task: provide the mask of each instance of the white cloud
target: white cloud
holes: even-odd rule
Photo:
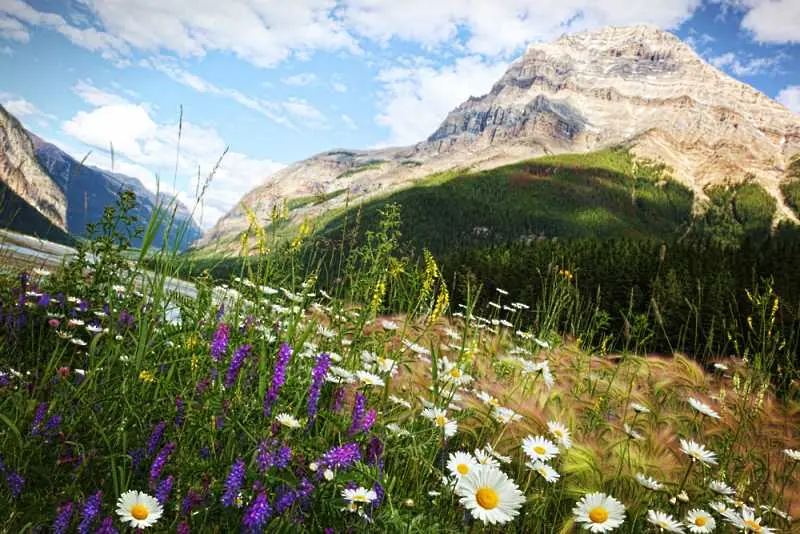
[[[307,126],[318,128],[326,126],[328,120],[323,113],[304,99],[292,97],[282,103],[284,109],[302,121]]]
[[[731,51],[717,56],[709,58],[709,62],[714,66],[720,69],[726,69],[738,76],[749,76],[772,73],[776,72],[779,66],[786,58],[785,54],[779,53],[771,57],[745,58],[741,58]]]
[[[335,91],[341,93],[347,92],[348,88],[347,85],[341,82],[337,81],[333,81],[331,84],[331,88]]]
[[[792,86],[789,86],[781,90],[776,97],[776,100],[795,113],[800,115],[800,85],[796,85]]]
[[[132,48],[153,53],[167,51],[182,57],[200,57],[211,51],[229,52],[260,67],[272,67],[292,57],[318,50],[346,50],[359,53],[357,43],[344,29],[340,20],[332,15],[337,3],[333,0],[299,0],[285,1],[229,0],[220,3],[216,0],[117,0],[113,1],[81,0],[100,28],[74,26],[55,13],[41,12],[19,0],[4,0],[0,9],[29,25],[49,27],[61,33],[78,45],[114,57],[127,55]]]
[[[0,55],[13,56],[14,52],[14,50],[9,46],[4,46],[0,48]]]
[[[689,18],[701,4],[702,0],[662,0],[658,2],[631,2],[627,0],[512,0],[495,1],[475,0],[408,0],[401,2],[390,2],[382,0],[349,0],[344,3],[343,16],[348,25],[355,32],[383,43],[395,38],[415,41],[430,47],[452,42],[463,34],[467,52],[491,55],[512,53],[529,42],[552,38],[564,32],[610,25],[625,25],[637,23],[648,23],[667,28],[673,28]]]
[[[14,18],[6,17],[0,17],[0,38],[6,39],[22,43],[26,43],[29,41],[30,37],[28,30],[23,24]]]
[[[46,126],[52,120],[57,118],[53,115],[45,112],[39,109],[36,105],[25,99],[9,93],[0,92],[0,104],[10,113],[19,119],[37,119],[41,125]]]
[[[284,84],[288,85],[297,86],[305,86],[315,82],[317,78],[315,74],[311,73],[302,73],[286,77],[281,80]]]
[[[145,186],[155,192],[157,185],[156,175],[161,176],[160,191],[178,194],[178,198],[191,208],[195,201],[194,196],[198,187],[197,174],[200,169],[200,182],[204,181],[228,146],[215,129],[197,125],[186,121],[182,123],[180,153],[177,152],[178,124],[158,124],[151,118],[146,105],[123,104],[99,105],[91,111],[78,113],[62,125],[62,130],[73,138],[86,144],[107,151],[113,141],[115,153],[114,170],[139,178]],[[203,217],[198,222],[204,227],[210,227],[240,199],[242,195],[260,183],[283,165],[270,160],[253,158],[235,151],[228,151],[214,176],[203,200]],[[176,157],[178,157],[178,186],[175,191],[172,186]],[[109,168],[110,162],[102,166]]]
[[[377,79],[382,85],[379,99],[383,110],[376,118],[376,122],[390,130],[390,138],[382,145],[404,145],[422,141],[436,129],[449,111],[469,97],[485,94],[506,69],[508,65],[502,62],[488,62],[478,57],[471,56],[456,60],[455,64],[439,67],[435,67],[418,60],[410,62],[408,66],[397,67],[381,70]]]
[[[355,130],[358,128],[355,122],[351,117],[346,114],[342,114],[340,118],[342,122],[348,129]]]
[[[82,100],[94,106],[123,105],[129,103],[127,99],[116,94],[102,90],[95,86],[90,79],[85,80],[79,80],[72,89]]]
[[[752,33],[753,37],[759,42],[778,43],[800,43],[800,3],[796,0],[716,0],[726,6],[746,12],[741,22],[741,27]]]

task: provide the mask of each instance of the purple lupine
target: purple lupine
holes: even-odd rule
[[[371,502],[370,505],[373,510],[379,507],[383,501],[385,495],[385,491],[382,486],[379,482],[375,482],[373,486],[373,490],[376,494],[376,499]]]
[[[291,448],[284,443],[279,442],[278,440],[270,439],[261,442],[258,449],[257,459],[257,463],[261,472],[265,472],[274,467],[281,469],[286,468],[291,460],[292,454]]]
[[[6,475],[6,482],[8,486],[10,492],[13,498],[18,497],[21,493],[23,489],[25,484],[25,480],[19,473],[12,471],[8,471]]]
[[[224,323],[220,323],[212,338],[211,349],[211,357],[213,361],[219,361],[224,353],[227,351],[229,340],[229,327]]]
[[[44,427],[44,435],[51,436],[57,432],[59,427],[62,421],[62,416],[58,414],[55,414],[49,418]]]
[[[361,430],[365,413],[366,403],[366,398],[364,394],[357,391],[352,413],[351,425],[348,434],[352,436]]]
[[[279,515],[283,515],[294,503],[298,496],[297,492],[291,489],[287,489],[279,495],[276,499],[275,504],[275,510]]]
[[[72,517],[73,507],[73,503],[70,501],[61,506],[58,511],[57,515],[53,524],[53,534],[64,534],[67,532]]]
[[[263,413],[265,417],[270,417],[273,404],[277,398],[281,389],[285,383],[286,377],[286,371],[292,352],[292,348],[286,343],[282,343],[275,362],[273,375],[271,385],[264,398],[263,403]]]
[[[145,457],[145,452],[144,448],[137,448],[139,449],[134,449],[128,452],[128,456],[131,458],[132,466],[134,470],[138,469]]]
[[[338,413],[342,406],[344,400],[346,388],[344,387],[340,387],[335,390],[333,397],[332,408],[332,412]]]
[[[185,417],[185,404],[180,397],[176,397],[175,402],[176,414],[174,420],[174,425],[178,428],[182,427]]]
[[[308,428],[312,426],[317,413],[319,399],[323,383],[331,363],[330,354],[324,353],[317,357],[315,365],[312,371],[312,382],[309,389],[307,413],[308,415]]]
[[[334,468],[345,468],[350,466],[361,459],[361,454],[357,443],[347,443],[347,444],[333,448],[326,452],[317,462],[321,467]]]
[[[232,358],[223,383],[226,389],[228,389],[232,387],[236,381],[241,368],[245,359],[250,352],[252,348],[250,344],[245,344],[238,348]]]
[[[154,425],[148,442],[147,451],[147,456],[152,456],[155,452],[161,442],[166,425],[166,421],[161,421]]]
[[[99,528],[95,532],[95,534],[118,534],[117,529],[113,525],[113,518],[110,516],[108,516],[103,519]]]
[[[219,322],[223,315],[224,315],[225,307],[224,303],[221,303],[216,313],[215,318],[215,322]]]
[[[234,505],[240,489],[244,481],[245,473],[245,463],[243,459],[238,458],[233,465],[227,477],[225,485],[225,491],[221,499],[222,504],[226,507],[229,507]]]
[[[373,437],[370,441],[367,447],[366,461],[368,465],[377,465],[379,468],[379,472],[382,468],[383,462],[382,455],[384,447],[379,438]]]
[[[168,460],[171,453],[176,449],[176,442],[168,442],[161,450],[153,462],[150,471],[150,484],[155,485],[156,481],[161,478],[161,473]]]
[[[377,417],[377,411],[374,409],[369,409],[365,415],[362,421],[360,430],[365,433],[369,431],[376,421]]]
[[[190,528],[187,522],[182,522],[178,525],[177,530],[177,534],[190,534]]]
[[[253,502],[244,514],[242,521],[243,526],[250,532],[262,532],[264,527],[269,520],[272,514],[272,509],[270,505],[265,491],[261,490],[258,494]]]
[[[100,511],[102,492],[98,491],[94,495],[90,496],[84,504],[82,511],[82,518],[79,524],[78,528],[79,534],[88,534],[89,531],[96,517],[99,515]]]
[[[211,377],[207,377],[202,379],[198,382],[196,389],[197,395],[202,396],[210,384],[211,382]]]
[[[157,488],[155,493],[155,497],[163,507],[168,500],[172,490],[174,483],[174,477],[170,475],[160,482]]]
[[[36,436],[41,434],[41,426],[45,416],[49,405],[45,402],[41,402],[37,407],[32,421],[30,435],[32,436]]]
[[[203,497],[200,493],[193,489],[189,489],[185,497],[183,498],[181,506],[181,515],[187,516],[191,513],[192,509],[196,507],[202,503]]]
[[[248,314],[240,328],[240,334],[244,334],[249,327],[254,323],[255,319],[253,315],[252,314]]]
[[[45,293],[39,297],[37,305],[45,308],[50,305],[51,299],[51,298],[49,294]]]

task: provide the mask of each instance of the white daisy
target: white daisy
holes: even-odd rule
[[[163,513],[162,505],[153,497],[145,493],[131,490],[125,493],[118,498],[116,511],[122,522],[127,522],[132,527],[139,529],[147,528],[156,523]]]
[[[626,435],[628,435],[631,439],[638,440],[643,440],[644,438],[643,436],[631,427],[626,422],[623,426],[623,429]]]
[[[497,468],[501,467],[499,461],[488,451],[484,449],[474,449],[474,456],[478,464],[494,467]]]
[[[522,416],[511,409],[500,406],[497,406],[493,408],[491,415],[498,422],[502,424],[508,424],[515,421],[522,419]]]
[[[492,445],[487,442],[484,446],[484,450],[500,462],[506,464],[511,463],[512,457],[503,455],[498,451],[494,449]]]
[[[724,515],[726,520],[737,528],[746,532],[752,532],[760,534],[772,534],[776,530],[761,524],[762,518],[756,518],[754,509],[746,505],[742,505],[740,514],[732,510]]]
[[[496,291],[500,294],[506,296],[510,293],[509,292],[505,290],[500,288],[496,288]]]
[[[382,328],[386,330],[391,331],[398,330],[399,326],[396,322],[388,320],[382,320],[381,323]]]
[[[411,403],[406,400],[401,398],[396,395],[392,394],[390,394],[388,398],[391,402],[397,405],[402,406],[408,409],[412,407]]]
[[[716,526],[716,521],[708,512],[698,509],[693,509],[687,513],[685,520],[686,525],[690,532],[697,534],[703,534],[712,532]]]
[[[300,421],[292,415],[284,413],[282,413],[276,416],[276,421],[283,426],[294,429],[295,428],[299,428],[301,425]]]
[[[711,480],[708,485],[709,488],[716,493],[723,495],[735,495],[735,490],[731,487],[727,485],[723,482],[716,480]]]
[[[723,515],[730,511],[730,507],[727,503],[720,501],[711,502],[708,506],[713,510],[722,515]]]
[[[659,491],[663,488],[663,484],[651,477],[647,476],[642,473],[637,473],[635,476],[636,481],[642,486],[648,489],[655,491]]]
[[[378,372],[383,373],[389,373],[393,376],[398,373],[398,369],[395,360],[382,356],[376,357],[375,363],[377,367]]]
[[[535,471],[543,477],[546,482],[550,483],[554,483],[560,478],[560,474],[553,468],[547,464],[539,461],[535,462],[530,462],[530,461],[525,464],[525,466]]]
[[[486,524],[503,524],[512,520],[518,513],[519,508],[525,503],[525,497],[514,482],[504,473],[498,469],[486,466],[478,466],[467,475],[460,478],[454,491],[460,498],[461,504],[469,511],[472,516]]]
[[[650,413],[650,409],[645,406],[641,404],[637,403],[631,403],[631,408],[636,412],[640,414],[646,414]]]
[[[361,487],[353,489],[344,489],[341,493],[342,497],[350,503],[358,505],[368,504],[377,499],[377,495],[374,490]]]
[[[469,474],[478,464],[475,458],[467,452],[458,451],[450,454],[447,463],[447,468],[450,472],[452,476],[458,479]]]
[[[713,365],[715,369],[722,371],[724,371],[723,372],[728,370],[728,366],[724,364],[720,363],[714,363]]]
[[[79,338],[76,338],[74,337],[70,339],[70,342],[78,346],[86,346],[87,344],[87,342]]]
[[[573,509],[573,514],[577,523],[584,523],[583,528],[594,533],[598,532],[602,533],[611,531],[617,528],[623,524],[625,516],[625,509],[624,505],[614,498],[599,492],[585,495],[576,505]]]
[[[715,419],[720,419],[719,414],[706,404],[692,397],[689,397],[688,401],[692,408],[702,414]]]
[[[799,462],[800,462],[800,450],[786,449],[783,450],[784,454],[788,457],[794,461]]]
[[[380,376],[374,374],[363,370],[358,370],[355,374],[358,379],[363,385],[379,387],[383,387],[385,384],[383,380]]]
[[[547,439],[541,436],[534,437],[532,436],[528,436],[522,440],[522,448],[526,455],[533,461],[538,461],[547,462],[556,456],[560,452],[557,446]]]
[[[448,419],[445,411],[439,408],[434,407],[424,409],[421,413],[422,417],[429,419],[439,428],[443,429],[444,435],[448,438],[454,436],[457,432],[458,429],[456,421]]]
[[[442,376],[443,380],[446,382],[455,384],[461,386],[469,383],[474,379],[469,374],[465,373],[456,364],[446,364],[446,367]]]
[[[547,423],[547,425],[550,432],[556,439],[559,445],[567,449],[572,446],[572,442],[569,429],[564,425],[555,421],[551,421]]]
[[[691,440],[687,441],[683,439],[680,439],[680,450],[692,458],[692,461],[699,461],[707,466],[712,465],[716,465],[716,454],[710,450],[706,449],[704,445],[699,444]]]
[[[676,533],[683,533],[684,531],[680,522],[676,520],[670,515],[660,511],[648,510],[647,517],[647,521],[659,528],[661,532],[666,531]]]
[[[479,390],[476,394],[477,396],[483,403],[493,407],[495,406],[499,406],[499,400],[494,397],[488,393]]]

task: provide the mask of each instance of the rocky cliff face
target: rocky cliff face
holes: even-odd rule
[[[41,167],[35,157],[33,144],[26,131],[16,119],[0,105],[0,181],[19,197],[49,220],[53,225],[63,230],[67,229],[67,204],[64,192]]]
[[[134,212],[144,224],[149,219],[158,201],[165,205],[170,203],[171,199],[157,196],[149,190],[136,178],[82,164],[55,146],[30,133],[35,151],[35,156],[41,165],[65,193],[67,201],[67,228],[75,235],[84,235],[87,224],[99,221],[105,207],[114,204],[120,191],[131,190],[136,194],[137,204]],[[181,243],[182,248],[198,238],[202,233],[185,206],[178,202],[174,224],[178,226],[189,223]],[[163,229],[154,241],[154,246],[160,247],[164,238]],[[139,246],[138,241],[133,244]]]
[[[533,45],[513,63],[488,94],[471,98],[454,109],[428,139],[412,147],[374,151],[334,151],[321,154],[280,171],[242,199],[266,224],[272,205],[284,198],[348,189],[353,197],[365,198],[407,185],[428,174],[452,168],[485,169],[545,154],[590,151],[616,145],[628,146],[635,154],[664,162],[672,168],[674,177],[694,190],[698,209],[702,209],[706,186],[728,179],[741,180],[750,175],[778,200],[780,217],[796,218],[784,203],[778,187],[792,156],[800,153],[800,118],[765,95],[708,65],[674,35],[651,27],[637,26],[566,35],[551,43]],[[236,206],[198,244],[207,246],[248,228],[243,208]],[[311,216],[344,203],[344,194],[297,211],[295,217]]]

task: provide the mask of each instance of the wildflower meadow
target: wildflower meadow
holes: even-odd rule
[[[181,257],[165,243],[161,250],[147,250],[147,237],[156,225],[169,224],[168,210],[147,223],[143,248],[130,249],[124,202],[112,209],[71,261],[56,269],[5,267],[0,278],[0,532],[104,533],[131,532],[505,532],[536,533],[791,532],[800,510],[800,402],[796,388],[777,394],[773,380],[784,350],[773,320],[778,295],[757,294],[764,313],[754,319],[763,336],[753,339],[747,354],[724,354],[702,364],[680,353],[655,355],[637,351],[635,341],[616,352],[586,341],[587,331],[565,332],[553,318],[577,282],[567,267],[553,268],[549,289],[527,302],[512,301],[506,288],[471,287],[464,302],[451,302],[444,273],[431,254],[400,267],[390,227],[379,227],[345,267],[338,283],[322,285],[318,270],[296,261],[297,241],[279,247],[260,234],[264,253],[243,262],[239,273],[224,281],[203,274],[191,277],[192,291],[178,291],[170,281],[186,274]]]

